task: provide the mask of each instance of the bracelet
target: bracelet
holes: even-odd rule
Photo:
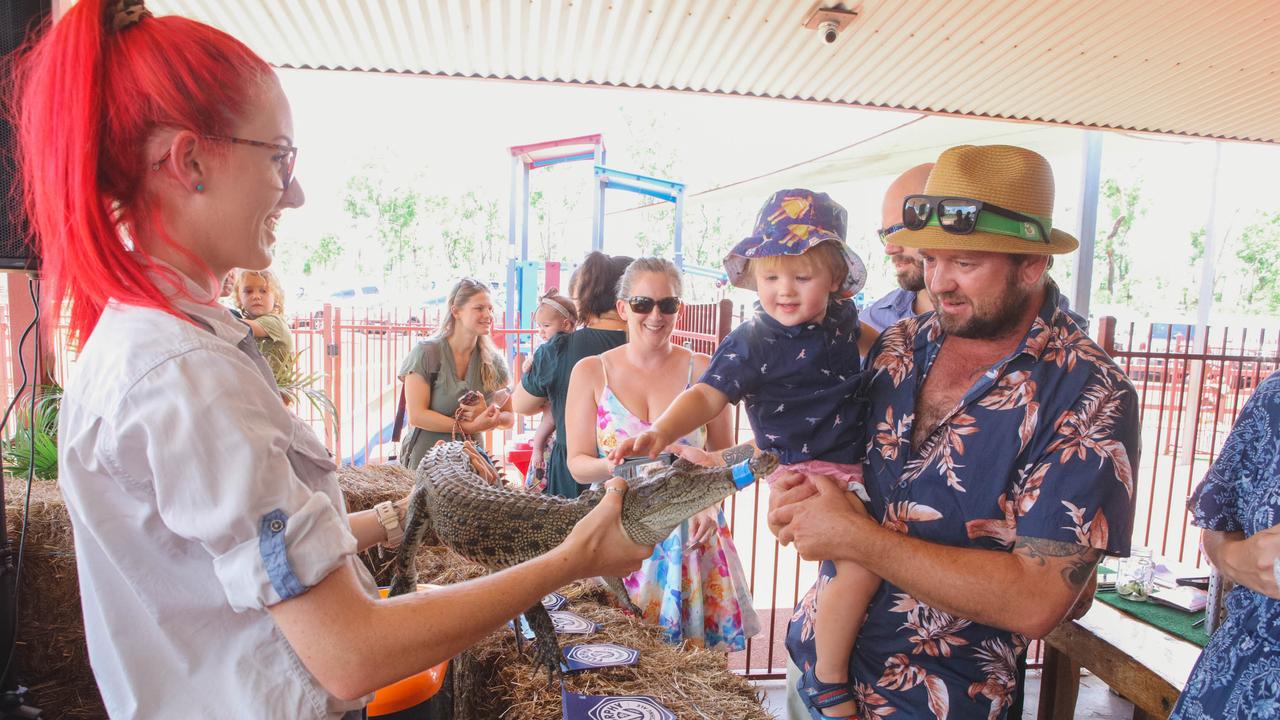
[[[374,510],[378,520],[386,532],[386,540],[380,544],[390,549],[398,547],[402,542],[404,535],[404,528],[395,505],[390,501],[384,501],[374,506]]]

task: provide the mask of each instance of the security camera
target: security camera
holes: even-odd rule
[[[824,44],[829,45],[835,43],[839,35],[840,27],[838,23],[831,20],[820,22],[817,28],[818,34]]]

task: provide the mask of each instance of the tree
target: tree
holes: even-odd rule
[[[1136,181],[1127,188],[1114,179],[1108,179],[1104,182],[1100,195],[1106,204],[1111,223],[1109,233],[1095,246],[1095,262],[1105,263],[1106,271],[1100,290],[1103,302],[1111,303],[1117,301],[1128,302],[1132,301],[1132,287],[1130,249],[1128,236],[1135,219],[1147,213],[1141,190],[1141,181]]]
[[[343,203],[348,215],[357,220],[364,220],[372,224],[373,232],[384,252],[382,273],[384,278],[393,277],[399,286],[404,287],[420,267],[420,254],[423,249],[417,234],[423,203],[423,197],[413,188],[385,188],[380,180],[373,180],[367,173],[350,178]]]
[[[309,276],[318,271],[332,268],[343,253],[343,247],[340,239],[335,233],[327,233],[321,237],[317,246],[309,254],[303,262],[302,271],[304,275]]]
[[[1243,310],[1267,315],[1280,311],[1280,242],[1280,211],[1269,215],[1263,215],[1258,221],[1247,226],[1240,233],[1235,255],[1241,266],[1242,287],[1241,292]]]

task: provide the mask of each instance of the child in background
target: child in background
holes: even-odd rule
[[[826,194],[799,189],[776,192],[760,212],[753,235],[739,243],[724,260],[726,271],[733,285],[759,293],[755,316],[734,329],[719,346],[700,382],[683,392],[646,432],[623,442],[609,455],[614,463],[636,454],[657,455],[677,439],[714,418],[729,403],[744,401],[757,447],[779,454],[782,465],[777,472],[791,471],[832,476],[865,501],[869,501],[861,480],[862,407],[855,395],[861,378],[858,312],[850,297],[863,287],[866,272],[862,261],[845,243],[847,212]],[[857,710],[849,684],[848,667],[856,636],[880,579],[857,564],[839,562],[836,576],[822,589],[817,604],[816,628],[817,666],[802,668],[800,693],[813,714],[837,718],[854,717]]]
[[[267,270],[260,271],[240,270],[236,277],[234,288],[236,303],[243,315],[243,320],[251,329],[261,352],[271,369],[278,386],[290,385],[295,375],[294,343],[288,327],[284,319],[283,294],[282,286],[274,274]],[[286,404],[290,402],[289,397],[282,395]]]
[[[556,335],[573,331],[577,324],[578,318],[575,303],[569,298],[559,294],[557,288],[551,288],[542,296],[534,314],[534,323],[541,341],[546,342]],[[555,423],[551,413],[544,411],[532,441],[532,449],[530,465],[531,472],[525,483],[527,489],[540,492],[545,484],[545,458],[550,453],[551,445],[554,441]],[[531,351],[523,363],[522,372],[528,373],[532,365],[533,355]]]

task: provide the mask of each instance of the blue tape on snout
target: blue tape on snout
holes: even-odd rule
[[[753,483],[756,479],[749,466],[749,461],[744,461],[731,467],[734,485],[740,490],[745,488]]]

